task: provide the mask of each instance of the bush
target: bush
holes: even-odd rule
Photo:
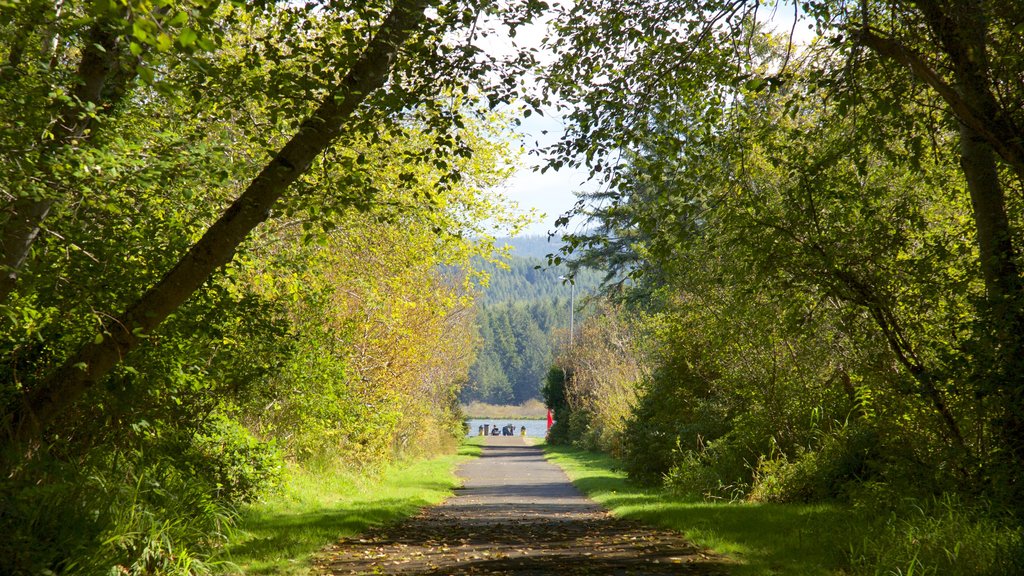
[[[279,486],[283,478],[283,459],[275,444],[257,439],[241,424],[227,417],[217,418],[209,431],[196,435],[186,457],[193,473],[213,486],[218,498],[231,503],[251,502],[256,499],[266,490]]]
[[[570,413],[569,419],[568,436],[572,445],[578,448],[589,451],[603,451],[600,440],[601,429],[595,426],[594,415],[587,410],[575,410]]]
[[[789,458],[781,453],[759,457],[750,494],[750,500],[766,502],[811,502],[848,499],[851,490],[855,490],[857,485],[878,476],[879,438],[872,428],[864,426],[849,426],[824,436],[821,446],[813,450],[798,450],[796,456]]]
[[[713,467],[714,462],[704,457],[704,453],[688,450],[683,453],[665,476],[665,487],[670,493],[689,498],[695,498],[709,500],[737,500],[743,497],[748,486],[742,482],[728,483],[718,471]]]
[[[549,369],[542,392],[547,407],[552,410],[554,422],[547,434],[547,442],[554,445],[564,445],[570,443],[570,427],[571,413],[565,397],[565,389],[566,373],[562,368],[555,366]]]
[[[730,419],[721,405],[712,398],[699,398],[690,393],[688,387],[696,382],[697,376],[683,366],[673,370],[656,373],[654,378],[643,385],[639,402],[626,424],[623,440],[623,465],[632,480],[648,484],[658,483],[687,451],[699,451],[728,432]]]
[[[727,435],[696,450],[677,450],[674,463],[664,478],[664,487],[672,493],[683,496],[708,500],[738,500],[746,497],[750,487],[750,468],[744,458],[748,452],[732,435]]]

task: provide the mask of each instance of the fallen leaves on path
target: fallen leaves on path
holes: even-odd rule
[[[353,574],[438,575],[460,574],[475,575],[509,575],[546,574],[567,576],[587,574],[650,575],[688,574],[701,575],[726,574],[722,560],[707,555],[674,532],[653,529],[606,515],[590,513],[581,518],[571,514],[549,519],[510,520],[502,523],[481,522],[444,512],[442,508],[434,508],[404,523],[375,530],[361,537],[341,541],[325,550],[318,563],[318,573],[336,575]]]

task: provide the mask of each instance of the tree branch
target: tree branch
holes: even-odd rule
[[[958,120],[981,136],[1014,171],[1020,178],[1024,178],[1024,137],[1014,127],[999,119],[991,117],[969,105],[959,92],[936,73],[921,56],[898,41],[877,34],[868,27],[863,27],[853,35],[857,40],[881,56],[891,59],[907,67],[913,75],[936,91],[943,100],[947,103]]]
[[[347,121],[369,94],[383,86],[401,47],[425,19],[424,12],[429,0],[399,0],[361,56],[352,66],[335,94],[329,95],[237,199],[164,277],[124,311],[115,324],[124,327],[104,336],[99,343],[91,342],[83,346],[45,381],[27,395],[14,420],[12,441],[25,444],[39,437],[44,429],[123,359],[140,341],[141,336],[155,328],[191,296],[217,269],[230,261],[239,245],[255,227],[267,219],[273,205],[284,193],[289,185],[306,172],[316,157],[339,137]]]

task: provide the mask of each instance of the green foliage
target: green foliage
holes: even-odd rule
[[[263,442],[252,436],[251,432],[237,421],[224,417],[217,421],[210,432],[198,436],[184,457],[191,465],[191,472],[197,476],[211,479],[217,496],[230,502],[251,502],[266,492],[279,486],[283,479],[283,462],[274,442]]]
[[[1022,205],[1006,193],[1024,171],[1009,142],[1019,140],[1019,127],[992,132],[998,117],[1018,114],[1019,91],[996,102],[992,87],[1013,75],[1021,59],[1006,55],[1004,5],[997,1],[975,11],[965,5],[862,6],[850,12],[842,2],[807,5],[807,21],[823,37],[802,47],[758,24],[758,3],[600,2],[561,10],[550,45],[561,55],[546,71],[547,89],[571,101],[566,137],[550,149],[549,166],[584,165],[604,184],[569,214],[591,218],[585,232],[567,236],[562,255],[636,280],[621,296],[642,316],[642,360],[651,373],[625,439],[629,469],[654,481],[668,470],[679,491],[720,496],[812,501],[848,497],[861,484],[878,481],[925,498],[948,492],[1019,503],[1018,442],[1022,410],[1020,240]],[[964,62],[967,46],[994,58],[973,68]],[[986,120],[972,114],[984,103],[993,115]]]
[[[546,260],[549,256],[559,251],[564,244],[559,238],[546,235],[526,235],[496,239],[496,248],[500,250],[508,250],[511,255],[516,258],[537,259]],[[561,266],[553,266],[552,269],[558,270]]]
[[[575,302],[577,319],[586,318],[582,306],[596,289],[600,281],[598,273],[589,269],[582,269],[575,274],[573,287],[560,278],[570,273],[567,268],[560,266],[546,267],[546,260],[536,256],[518,256],[516,252],[506,260],[482,264],[480,270],[488,279],[481,289],[481,302],[478,320],[481,348],[471,369],[468,385],[461,394],[463,402],[480,401],[496,404],[516,404],[540,397],[541,384],[560,340],[564,340],[569,327],[569,306]],[[555,249],[540,238],[527,237],[522,239],[498,239],[495,244],[536,252]]]
[[[644,368],[638,360],[638,348],[637,335],[633,328],[633,318],[622,309],[606,302],[597,302],[589,316],[583,320],[574,337],[572,345],[565,348],[557,359],[557,365],[572,377],[565,380],[564,395],[570,412],[568,435],[573,445],[587,449],[599,449],[620,457],[625,449],[623,439],[628,420],[636,405],[638,388],[645,377]]]
[[[686,450],[674,455],[670,469],[665,474],[663,480],[664,489],[675,496],[697,500],[716,501],[716,500],[739,501],[745,498],[750,486],[734,479],[746,477],[745,470],[735,468],[734,462],[730,462],[732,454],[722,455],[729,448],[727,440],[719,440],[711,443],[700,451]],[[643,481],[645,475],[635,472],[630,475]],[[732,479],[736,483],[727,484],[728,479]]]
[[[1024,569],[1024,534],[1019,526],[1004,524],[1001,513],[976,509],[955,496],[946,495],[926,500],[904,499],[897,508],[873,521],[860,539],[852,541],[848,550],[853,574],[876,575],[988,575],[992,576],[1018,574]]]
[[[477,399],[495,403],[521,403],[539,396],[541,381],[539,377],[551,363],[553,342],[556,336],[554,320],[568,311],[568,301],[551,300],[488,306],[481,309],[479,316],[480,335],[483,345],[479,357],[470,372],[469,384],[461,396],[467,400]]]
[[[857,491],[857,483],[874,481],[882,462],[882,453],[886,448],[879,445],[879,438],[876,431],[864,426],[854,426],[831,433],[814,450],[798,451],[791,462],[784,454],[775,459],[763,456],[757,464],[749,497],[755,501],[778,502],[810,502],[843,499],[849,496],[848,491]]]
[[[699,378],[682,365],[680,370],[674,371],[671,378],[656,376],[644,386],[637,406],[628,420],[624,433],[625,452],[623,456],[623,465],[633,479],[646,483],[657,483],[670,471],[679,452],[694,453],[724,435],[729,429],[729,413],[716,404],[715,399],[702,399],[691,394],[692,388],[685,385],[688,379]]]
[[[234,509],[218,496],[211,478],[196,475],[172,453],[98,452],[78,465],[70,465],[53,458],[40,458],[30,464],[34,470],[21,470],[18,478],[33,478],[33,483],[10,481],[4,483],[3,494],[6,504],[0,518],[6,537],[0,550],[4,572],[12,574],[58,573],[88,575],[115,571],[128,574],[202,574],[210,571],[206,553],[223,545],[234,518]]]
[[[567,136],[550,150],[549,166],[585,165],[602,184],[563,219],[590,217],[584,232],[568,235],[561,255],[633,280],[612,296],[628,305],[640,333],[637,357],[646,374],[624,435],[624,468],[636,479],[663,485],[684,498],[760,502],[756,509],[795,513],[793,503],[849,503],[857,512],[841,519],[857,527],[831,546],[831,572],[862,574],[980,573],[1009,574],[1019,572],[1021,384],[1021,202],[1011,193],[1024,170],[1009,142],[1019,140],[1019,127],[989,133],[997,118],[1019,114],[1021,95],[991,89],[1015,74],[1021,60],[1006,53],[1004,3],[888,6],[823,2],[803,6],[821,38],[800,47],[758,25],[758,3],[597,2],[563,9],[550,44],[562,56],[547,69],[548,90],[570,100]],[[975,68],[965,64],[967,46],[994,59]],[[849,526],[821,526],[829,539]],[[971,116],[985,101],[992,117]]]
[[[513,231],[521,224],[500,198],[485,192],[508,173],[507,121],[489,110],[507,98],[476,67],[484,55],[468,60],[447,42],[472,11],[450,2],[404,46],[385,89],[369,96],[339,136],[269,211],[269,224],[246,237],[220,238],[211,225],[226,212],[321,100],[329,99],[378,28],[391,3],[155,2],[28,2],[0,2],[0,110],[0,178],[3,290],[0,294],[0,420],[3,437],[0,573],[70,573],[196,574],[210,571],[238,505],[262,499],[280,485],[285,461],[312,461],[328,453],[354,468],[376,469],[399,457],[432,454],[453,448],[461,426],[455,399],[473,357],[470,285],[480,275],[472,263],[492,254],[491,227]],[[161,301],[166,320],[147,334],[117,319],[180,263],[212,262],[206,250],[190,251],[206,235],[224,241],[234,255],[177,308]],[[126,340],[109,373],[72,391],[52,379],[56,369],[81,349]],[[30,445],[10,440],[24,430],[27,399],[49,389],[57,406]]]
[[[560,445],[569,443],[570,439],[569,429],[572,413],[565,397],[565,391],[566,379],[572,375],[566,373],[563,369],[556,366],[549,369],[542,392],[546,406],[552,411],[554,422],[547,435],[547,442],[553,445]]]
[[[694,543],[735,559],[730,572],[740,575],[788,574],[888,576],[916,574],[934,574],[1010,576],[1021,571],[1022,531],[999,510],[979,509],[953,496],[923,499],[909,498],[899,491],[861,498],[857,507],[828,504],[781,504],[740,502],[735,500],[710,502],[665,490],[637,485],[626,478],[619,461],[602,454],[549,445],[546,449],[547,457],[563,468],[578,488],[620,517],[642,521],[682,532]],[[897,507],[887,501],[891,496],[899,500]]]
[[[707,502],[666,492],[656,487],[638,485],[627,478],[620,462],[605,455],[564,447],[548,447],[547,457],[564,469],[577,488],[607,508],[617,517],[644,522],[683,533],[693,543],[734,560],[729,566],[730,573],[739,575],[790,574],[837,576],[849,568],[847,552],[851,536],[868,532],[864,519],[837,505],[796,505],[754,504],[739,502]]]
[[[483,263],[479,268],[488,275],[487,284],[481,288],[482,302],[485,306],[495,306],[508,303],[521,303],[551,305],[560,311],[568,308],[570,285],[562,277],[570,275],[570,270],[564,265],[550,265],[545,257],[533,255],[519,255],[519,247],[499,263]],[[600,272],[587,268],[581,268],[574,273],[573,280],[577,302],[581,304],[598,289],[602,276]],[[496,248],[500,249],[504,246],[519,246],[520,240],[528,245],[538,241],[530,237],[522,239],[496,239]],[[567,329],[567,322],[562,323],[560,314],[555,317],[558,328]],[[557,249],[545,243],[549,252]],[[532,248],[536,253],[539,248]]]

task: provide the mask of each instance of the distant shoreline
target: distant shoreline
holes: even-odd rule
[[[480,402],[473,402],[460,406],[467,419],[478,419],[505,420],[509,419],[524,420],[544,420],[547,416],[547,408],[541,401],[534,399],[519,405],[499,405]]]
[[[515,420],[542,421],[546,419],[546,416],[542,417],[505,416],[499,417],[490,416],[468,415],[464,418],[467,420],[495,420],[499,421],[504,420]]]

